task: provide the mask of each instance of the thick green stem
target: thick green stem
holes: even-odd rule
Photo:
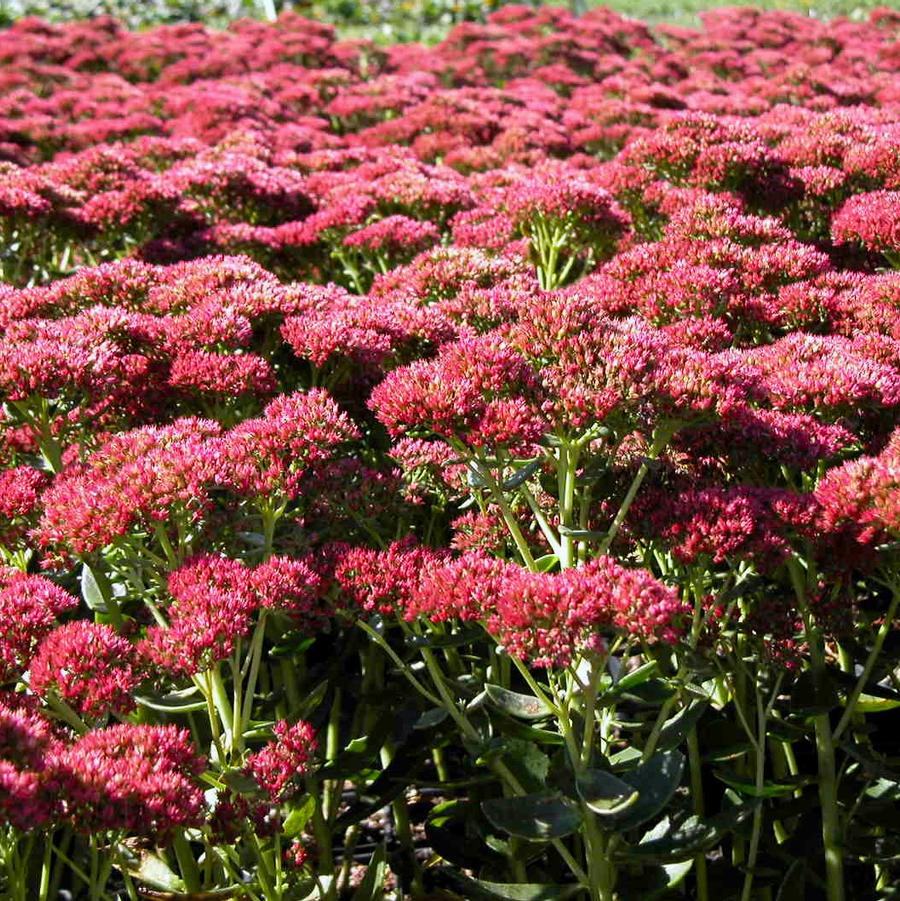
[[[175,835],[173,842],[173,848],[184,885],[188,893],[198,893],[202,886],[199,869],[188,842],[183,833],[179,830]]]
[[[342,689],[338,686],[335,690],[326,731],[326,742],[325,753],[327,762],[332,763],[338,758],[340,742],[340,722],[342,707]],[[326,819],[330,821],[337,809],[343,784],[341,778],[324,783],[323,788],[323,812]]]
[[[564,444],[560,446],[558,462],[560,491],[559,506],[561,525],[566,528],[560,532],[560,567],[564,569],[572,567],[575,563],[574,556],[575,545],[571,534],[566,531],[572,529],[574,522],[573,518],[575,485],[579,454],[578,446],[568,447]]]
[[[755,687],[757,718],[757,730],[755,738],[751,737],[755,755],[755,770],[754,781],[757,797],[761,797],[765,782],[765,753],[769,714],[777,698],[782,679],[779,674],[768,704],[763,705],[758,686]],[[763,806],[760,802],[754,812],[751,836],[748,855],[747,868],[742,892],[741,901],[750,901],[754,877],[754,872],[761,838],[763,821]]]
[[[275,531],[278,523],[284,512],[284,506],[273,507],[273,505],[266,503],[260,509],[263,531],[263,535],[262,560],[266,560],[273,554]]]
[[[459,709],[456,702],[448,690],[434,656],[429,649],[423,648],[421,652],[430,676],[441,698],[443,706],[465,736],[471,741],[480,742],[481,736]],[[517,795],[521,796],[527,793],[519,781],[500,758],[492,760],[489,765],[493,772]],[[553,839],[551,843],[581,884],[587,885],[588,876],[574,858],[569,850],[560,839]]]
[[[17,409],[26,421],[35,427],[39,433],[38,444],[41,453],[47,465],[55,475],[63,470],[62,451],[59,441],[53,433],[49,401],[44,397],[40,397],[37,404],[38,408],[37,413],[34,414],[28,401],[12,402],[11,406]]]
[[[613,901],[614,875],[614,870],[609,858],[607,846],[607,840],[597,825],[596,816],[586,805],[582,804],[582,815],[584,826],[585,849],[588,861],[588,874],[589,878],[588,887],[590,898],[594,901]]]
[[[491,472],[489,466],[483,461],[479,461],[477,473],[487,482],[492,498],[501,510],[502,517],[522,559],[528,569],[534,571],[536,567],[535,561],[527,542],[505,497],[502,487]]]
[[[612,901],[616,873],[608,852],[607,840],[597,825],[595,815],[585,803],[581,803],[583,830],[584,850],[588,866],[588,879],[586,886],[592,901]],[[550,682],[558,712],[558,722],[568,753],[571,765],[576,775],[584,771],[590,761],[593,732],[593,708],[596,702],[596,684],[592,678],[587,690],[585,718],[587,723],[590,719],[590,734],[586,731],[580,748],[569,712],[569,698],[572,694],[571,690],[564,695]],[[567,675],[570,689],[575,684],[574,674],[571,670]]]
[[[653,439],[646,458],[641,464],[600,546],[600,554],[606,554],[615,539],[640,488],[649,470],[649,464],[657,458],[676,430],[677,424],[666,423],[658,426],[653,435]]]
[[[836,768],[833,737],[829,714],[824,712],[815,716],[814,722],[818,770],[818,789],[822,820],[822,830],[826,875],[826,894],[828,901],[845,901],[845,887],[837,788]],[[806,578],[795,558],[788,561],[788,568],[804,623],[811,659],[811,665],[814,678],[824,680],[826,673],[825,642],[807,602]]]
[[[249,673],[242,706],[235,702],[236,737],[240,749],[243,745],[243,735],[249,724],[252,714],[254,699],[261,661],[263,643],[266,625],[266,611],[262,611],[256,626],[252,639],[248,658],[250,662]],[[236,684],[243,676],[243,671],[235,674]],[[236,691],[236,700],[238,695]]]
[[[260,888],[266,901],[281,901],[282,897],[282,893],[275,884],[274,877],[269,867],[268,856],[263,849],[258,837],[253,833],[252,838],[257,864],[257,869],[256,873]]]
[[[48,901],[51,877],[52,861],[53,831],[48,830],[44,837],[44,851],[42,856],[40,885],[39,888],[39,897],[40,901]]]
[[[55,691],[51,690],[47,694],[46,698],[48,705],[56,716],[65,722],[70,726],[80,735],[86,734],[89,730],[89,728],[68,703],[57,695]]]
[[[694,812],[701,818],[705,816],[705,803],[702,778],[702,764],[696,726],[689,731],[687,738],[688,756],[690,772],[691,796]],[[694,857],[694,875],[696,882],[696,901],[708,901],[709,896],[706,854],[699,851]]]
[[[298,685],[294,668],[290,660],[285,658],[281,660],[278,668],[289,709],[292,711],[297,710],[301,703]]]
[[[173,546],[168,536],[165,526],[162,522],[157,522],[154,527],[155,534],[160,545],[164,553],[169,568],[173,570],[178,568],[180,562]]]
[[[608,840],[598,826],[595,813],[585,804],[581,803],[583,832],[589,879],[588,888],[592,901],[612,901],[615,878],[615,870],[608,851]],[[599,657],[593,660],[587,686],[583,689],[584,707],[583,711],[584,721],[582,740],[580,749],[569,714],[567,702],[563,702],[559,724],[570,750],[571,764],[577,775],[591,765],[592,759],[596,705],[600,678],[603,672],[603,662]]]
[[[208,672],[208,682],[213,703],[224,733],[228,737],[229,745],[229,750],[234,750],[234,713],[230,699],[226,690],[219,666],[217,665]]]
[[[892,627],[900,601],[900,589],[895,588],[888,610],[878,631],[862,672],[848,700],[841,718],[834,730],[832,741],[836,743],[852,721],[856,706],[863,691],[870,678],[878,659],[885,641]]]
[[[530,508],[539,527],[550,545],[553,552],[563,559],[563,539],[557,536],[547,520],[544,514],[533,495],[527,487],[523,485],[518,490]]]
[[[828,901],[844,901],[845,894],[844,889],[843,858],[841,844],[834,748],[829,718],[827,713],[815,716],[816,745],[819,773],[819,796],[822,813],[822,831],[825,857],[827,893]]]
[[[588,684],[583,694],[584,699],[583,712],[584,721],[581,751],[576,765],[581,768],[590,767],[593,754],[593,737],[596,714],[596,705],[600,680],[603,674],[605,659],[591,659],[591,670]]]
[[[327,874],[330,879],[330,887],[327,894],[323,898],[333,897],[336,884],[334,877],[334,860],[333,856],[331,832],[322,811],[323,794],[321,784],[311,776],[307,781],[307,792],[314,800],[312,819],[313,831],[317,846],[318,864],[318,875]]]

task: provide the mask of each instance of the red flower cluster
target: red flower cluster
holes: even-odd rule
[[[58,795],[61,816],[81,832],[90,833],[108,829],[165,840],[177,827],[201,825],[205,810],[203,792],[197,778],[203,771],[205,760],[195,751],[188,731],[172,726],[148,726],[121,724],[90,732],[53,756],[51,782]]]
[[[661,584],[646,571],[625,568],[606,555],[578,568],[555,574],[529,572],[523,568],[477,554],[467,554],[425,575],[406,610],[407,616],[426,615],[437,620],[452,618],[482,620],[504,649],[538,666],[566,666],[579,650],[604,650],[603,632],[614,628],[648,640],[676,641],[683,626],[681,619],[689,609],[681,602],[676,591]]]
[[[201,556],[191,560],[168,577],[168,590],[173,600],[166,609],[168,624],[151,626],[140,646],[140,651],[147,661],[165,672],[190,675],[207,670],[233,652],[236,642],[251,631],[253,615],[264,608],[288,613],[295,624],[311,629],[322,622],[327,615],[319,603],[319,578],[304,561],[283,557],[273,557],[251,570],[242,561],[216,556]]]
[[[134,706],[133,692],[140,679],[137,671],[133,645],[110,626],[82,621],[74,621],[58,627],[42,640],[30,664],[30,687],[36,694],[46,696],[52,693],[89,720],[99,719],[110,712],[125,713]]]
[[[0,681],[6,683],[20,675],[27,668],[39,643],[51,633],[58,617],[78,607],[78,599],[44,577],[26,574],[10,568],[0,569]]]
[[[300,721],[292,725],[283,720],[276,723],[273,728],[275,738],[264,747],[250,756],[247,761],[247,770],[274,802],[285,797],[290,792],[292,780],[308,771],[317,746],[313,728],[306,722]]]
[[[865,456],[830,470],[817,487],[815,495],[822,508],[822,517],[826,529],[848,529],[861,543],[870,543],[877,540],[896,539],[900,534],[900,430],[897,430],[883,451],[876,456]]]

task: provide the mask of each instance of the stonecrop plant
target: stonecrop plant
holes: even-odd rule
[[[286,12],[272,23],[242,20],[219,32],[193,23],[132,32],[107,17],[59,26],[25,18],[0,34],[0,896],[11,901],[289,901],[382,899],[888,901],[900,885],[900,158],[900,15],[884,8],[860,23],[746,9],[707,13],[702,30],[646,26],[608,12],[503,6],[483,24],[461,23],[435,48],[338,39],[333,29]]]

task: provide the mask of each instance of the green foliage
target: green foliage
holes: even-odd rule
[[[483,21],[489,13],[505,5],[508,0],[295,0],[118,0],[0,0],[0,26],[26,16],[39,16],[55,22],[109,15],[118,18],[131,29],[167,23],[198,22],[217,27],[225,27],[233,20],[244,17],[271,19],[284,10],[292,10],[316,20],[334,23],[345,36],[369,38],[377,42],[416,41],[433,42],[441,40],[451,27],[465,21]],[[525,6],[553,5],[566,7],[578,14],[599,6],[606,6],[620,13],[652,23],[671,23],[689,26],[698,26],[702,14],[722,6],[717,0],[606,0],[565,0],[552,4],[542,4],[533,0],[519,0]],[[822,20],[844,15],[854,19],[864,19],[873,9],[887,5],[883,0],[746,0],[741,5],[765,9],[780,9],[803,13]]]

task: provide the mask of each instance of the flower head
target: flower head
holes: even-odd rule
[[[311,725],[303,720],[291,725],[282,719],[273,726],[275,738],[260,750],[250,755],[247,760],[246,769],[274,802],[288,798],[293,789],[292,783],[295,778],[304,774],[310,770],[316,747],[315,733]]]
[[[91,720],[99,719],[110,712],[127,713],[134,705],[133,692],[140,679],[137,669],[134,649],[131,643],[108,625],[79,620],[57,627],[42,640],[30,664],[30,688],[43,697],[52,692],[83,716]]]
[[[438,619],[456,618],[480,620],[508,652],[541,667],[566,666],[580,650],[597,649],[605,632],[620,630],[649,640],[675,641],[680,634],[686,607],[674,590],[661,584],[646,571],[625,568],[606,555],[583,566],[554,574],[530,572],[516,565],[469,553],[427,574],[414,596],[406,616],[423,615]]]
[[[50,634],[58,617],[78,606],[78,599],[44,577],[25,573],[9,568],[2,568],[0,572],[0,682],[7,682],[21,674],[27,667],[39,643]]]
[[[197,780],[206,762],[194,749],[188,731],[171,725],[159,726],[120,724],[89,732],[53,756],[53,780],[62,813],[75,829],[87,834],[107,830],[121,830],[165,845],[177,828],[202,825],[204,816],[203,790]]]

